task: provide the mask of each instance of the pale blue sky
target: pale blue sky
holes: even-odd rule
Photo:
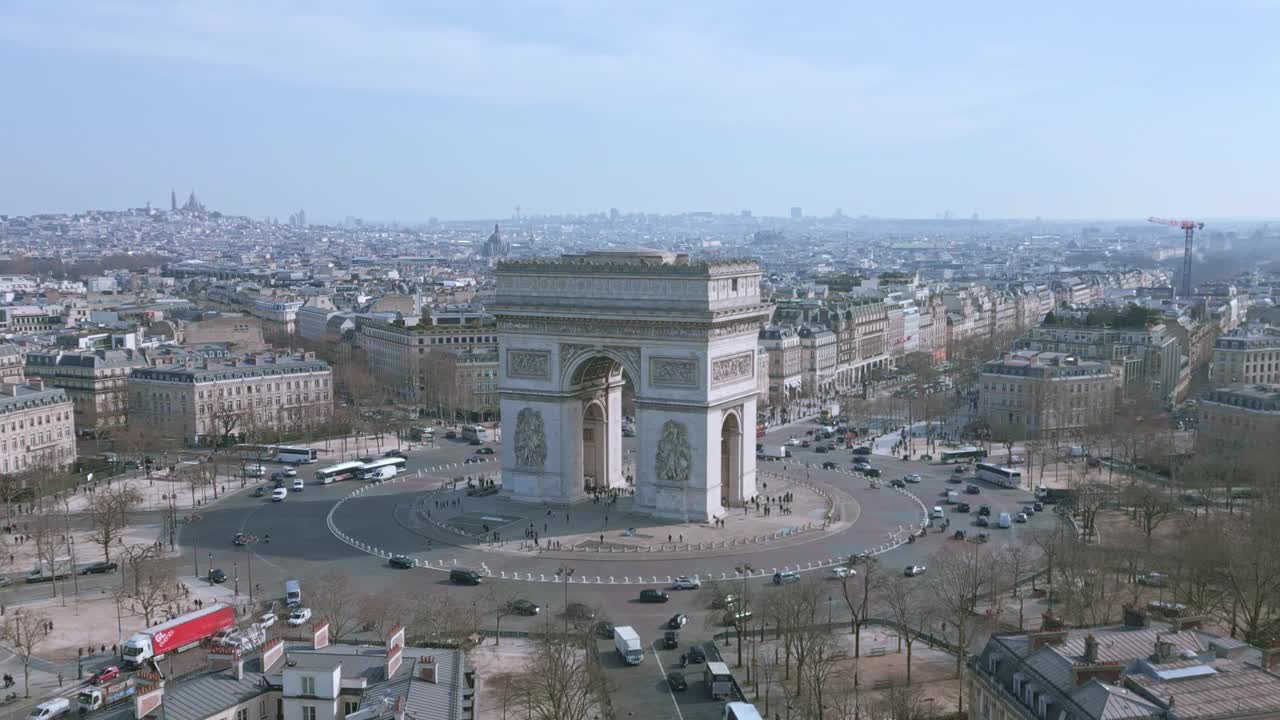
[[[506,217],[517,203],[529,212],[716,210],[782,214],[793,204],[812,212],[930,217],[943,210],[993,217],[1279,216],[1280,2],[940,2],[592,2],[573,0],[418,2],[242,0],[148,2],[8,0],[0,5],[0,158],[0,214],[167,204],[169,188],[195,189],[210,206],[234,213],[283,216],[300,206],[315,218],[401,219]]]

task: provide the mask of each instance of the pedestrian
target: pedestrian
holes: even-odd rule
[[[63,673],[59,672],[57,676],[58,680],[58,686],[61,688],[63,685],[63,679],[64,681]]]

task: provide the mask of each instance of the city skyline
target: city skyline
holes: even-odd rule
[[[786,17],[761,6],[710,4],[678,9],[625,4],[600,9],[572,2],[508,3],[482,14],[459,7],[300,5],[284,2],[203,6],[94,2],[59,15],[36,3],[5,7],[0,50],[22,108],[11,116],[2,212],[18,214],[166,204],[168,188],[197,188],[211,207],[240,215],[284,217],[302,207],[315,218],[362,217],[379,221],[505,218],[520,204],[526,214],[579,214],[619,209],[661,213],[703,210],[784,217],[793,204],[814,215],[930,218],[949,208],[959,217],[1121,219],[1149,214],[1256,219],[1280,215],[1260,169],[1280,161],[1280,148],[1262,141],[1280,116],[1280,101],[1255,89],[1276,85],[1280,64],[1266,54],[1266,31],[1280,12],[1272,2],[1240,2],[1211,7],[1140,4],[1047,10],[995,5],[977,9],[932,5],[915,13],[820,4]]]

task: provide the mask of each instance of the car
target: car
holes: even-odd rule
[[[855,455],[871,455],[872,451],[870,447],[864,446],[860,446],[853,448],[852,453]]]
[[[297,627],[302,625],[311,619],[312,613],[310,609],[305,607],[300,607],[294,609],[289,616],[287,623],[291,626]]]
[[[474,451],[476,455],[494,455],[494,449],[490,447],[481,447]]]
[[[753,613],[748,609],[742,609],[738,610],[730,609],[724,613],[722,620],[725,626],[731,626],[746,624],[753,618]]]
[[[0,587],[7,587],[11,585],[13,581],[9,577],[5,576],[0,576]]]
[[[448,430],[445,434],[445,439],[457,439],[458,435],[456,431]]]
[[[262,497],[267,494],[267,490],[265,486],[259,486],[254,489],[252,496],[255,497]]]
[[[482,441],[477,438],[478,439],[473,439],[468,442],[472,446],[479,446],[483,444]]]
[[[678,671],[672,671],[667,674],[667,682],[672,691],[685,691],[688,687],[687,681],[683,673]]]
[[[990,505],[984,504],[979,507],[978,512],[979,516],[989,516],[992,511]]]
[[[95,686],[110,682],[119,678],[121,672],[118,666],[114,665],[108,665],[99,669],[90,676],[89,683]]]
[[[776,572],[773,576],[773,583],[776,585],[780,585],[790,583],[799,582],[801,578],[797,572],[791,571],[785,572]]]
[[[808,440],[804,440],[800,442],[800,447],[804,448],[808,448],[811,447],[811,442]]]
[[[478,571],[464,568],[452,568],[449,573],[449,581],[454,584],[471,585],[481,585],[482,577]]]
[[[959,513],[964,513],[966,514],[971,512],[971,505],[968,503],[960,503],[955,507],[955,511]]]
[[[293,479],[292,488],[294,492],[303,492],[305,485],[305,481],[301,478]]]
[[[796,446],[800,444],[800,440],[794,437],[792,437],[785,441],[785,445],[790,446]]]
[[[985,515],[979,515],[976,520],[976,525],[979,527],[989,527],[990,523],[989,517]]]
[[[1044,508],[1044,504],[1038,501],[1034,502],[1032,506],[1035,512],[1041,512]]]
[[[404,458],[405,454],[402,450],[393,448],[383,453],[383,458],[388,458],[395,457]]]
[[[864,459],[858,459],[853,462],[853,468],[858,471],[863,471],[871,467],[870,463]]]
[[[904,575],[907,577],[914,577],[925,573],[926,567],[922,565],[909,565],[904,570]]]
[[[663,645],[664,649],[674,649],[678,647],[678,632],[674,630],[669,630],[664,632],[663,641]]]
[[[963,478],[955,475],[947,477],[947,482],[951,484],[960,484],[963,482]]]
[[[283,471],[274,471],[270,476],[270,481],[280,481],[286,479],[287,477]]]
[[[273,481],[273,488],[277,489],[286,488],[286,479],[280,478]]]
[[[274,625],[277,621],[277,616],[273,613],[268,612],[259,617],[258,624],[263,628],[268,628]]]
[[[610,639],[614,637],[615,631],[615,627],[613,623],[605,621],[595,624],[595,630],[596,634],[602,637]]]
[[[832,568],[831,572],[831,576],[836,579],[844,579],[856,575],[856,570],[854,570],[845,566],[837,566]]]
[[[253,539],[251,535],[242,532],[238,532],[234,534],[233,543],[238,546],[243,546],[251,543]]]
[[[1025,505],[1022,509],[1022,513],[1029,516],[1035,513],[1036,511],[1033,505]]]
[[[980,494],[980,489],[978,485],[972,484],[968,484],[965,489],[965,494]]]
[[[1006,512],[1001,512],[998,517],[997,524],[999,528],[1008,529],[1012,527],[1013,521],[1010,513]]]
[[[250,477],[263,477],[266,473],[266,468],[259,464],[250,464],[245,466],[243,471],[245,476]]]
[[[389,567],[400,569],[410,569],[414,567],[414,561],[406,555],[393,555],[388,561]]]
[[[866,476],[873,478],[878,478],[882,476],[882,472],[879,468],[869,467],[863,471]]]
[[[593,620],[595,617],[595,612],[588,606],[582,603],[574,602],[576,603],[569,603],[565,608],[564,615],[571,619],[580,620]]]
[[[648,602],[663,603],[668,602],[669,596],[666,592],[656,589],[649,588],[639,591],[639,602]]]
[[[737,605],[738,599],[736,595],[731,594],[727,594],[723,596],[713,598],[711,605],[713,609],[731,608]]]
[[[207,578],[210,583],[216,584],[220,584],[226,581],[227,577],[226,573],[222,569],[216,568],[209,571]]]
[[[292,478],[297,476],[297,470],[291,467],[287,467],[279,471],[285,478]]]
[[[699,589],[701,586],[701,582],[698,576],[680,576],[675,579],[672,588],[678,590],[688,590]]]
[[[814,448],[814,452],[824,454],[828,452],[828,447],[821,445]]]
[[[1028,519],[1027,513],[1019,512],[1014,517],[1014,521],[1018,523],[1026,523]]]
[[[523,598],[519,598],[510,602],[509,606],[509,610],[515,614],[527,616],[536,615],[540,613],[540,606],[533,602]]]
[[[687,623],[688,619],[686,615],[682,613],[678,613],[674,615],[667,621],[666,626],[671,629],[676,630],[683,628]]]
[[[917,473],[913,473],[904,476],[903,479],[905,482],[915,484],[922,482],[921,476]]]
[[[83,566],[79,573],[83,575],[115,573],[118,569],[118,563],[111,561],[99,561]]]
[[[833,470],[838,469],[838,463],[830,461],[824,461],[821,467],[825,470]]]
[[[1160,588],[1166,586],[1168,581],[1168,576],[1162,573],[1153,571],[1137,577],[1136,582],[1141,585]]]
[[[357,458],[358,463],[359,462],[368,464],[374,462],[374,458],[371,456],[361,456]]]
[[[287,497],[289,491],[285,488],[281,487],[273,490],[271,497],[272,502],[279,502],[284,501]]]
[[[687,661],[691,664],[697,664],[706,662],[706,655],[701,645],[695,645],[690,647],[686,655]]]
[[[930,513],[930,519],[941,519],[945,518],[945,513],[941,506],[933,506],[933,507]]]

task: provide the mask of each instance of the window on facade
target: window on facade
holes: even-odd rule
[[[249,713],[248,709],[240,709],[236,711],[235,720],[248,720]]]
[[[301,694],[306,695],[315,695],[316,686],[315,677],[313,676],[303,676],[300,678]]]
[[[343,712],[344,716],[352,714],[357,712],[359,703],[356,701],[344,701],[343,706]]]
[[[301,709],[301,716],[302,720],[316,720],[316,708],[313,706],[303,706]]]

